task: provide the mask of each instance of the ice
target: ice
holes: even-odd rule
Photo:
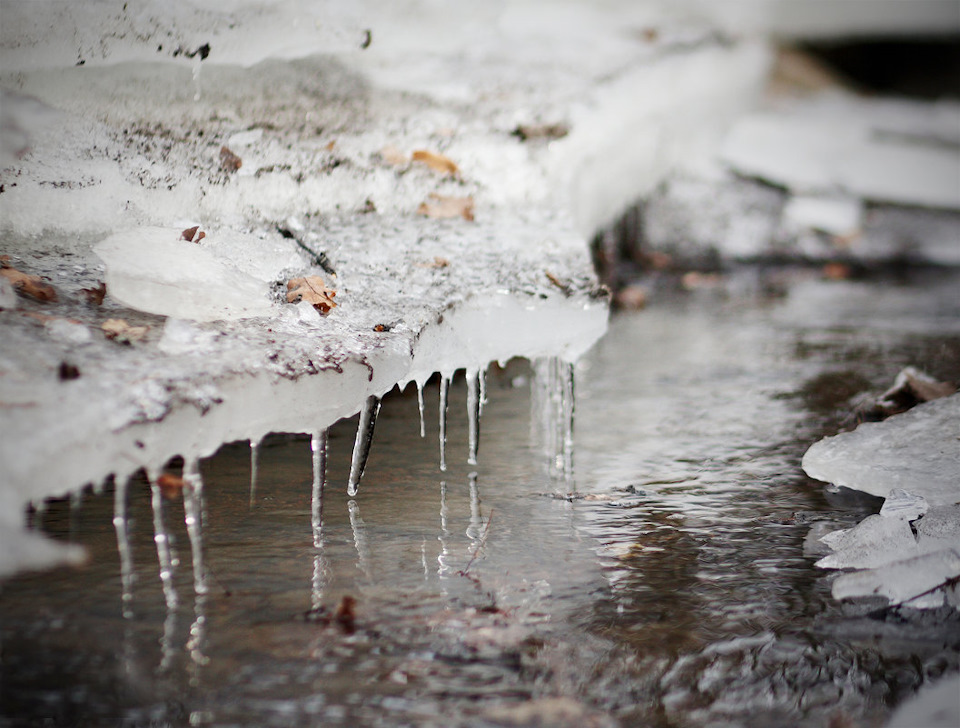
[[[447,467],[445,457],[445,449],[447,440],[446,431],[446,425],[448,405],[448,397],[450,382],[449,376],[441,375],[439,387],[439,431],[440,457],[439,466],[441,471],[446,471]]]
[[[155,314],[199,321],[231,320],[275,314],[275,308],[270,299],[268,284],[239,270],[227,261],[219,259],[199,245],[179,239],[181,231],[169,228],[147,227],[112,235],[94,248],[106,265],[106,283],[109,296],[132,308]]]
[[[819,560],[816,565],[821,568],[869,568],[884,565],[918,553],[915,538],[908,522],[901,518],[872,515],[853,528],[842,534],[833,544],[835,552]]]
[[[0,551],[0,578],[11,576],[19,570],[49,568],[60,565],[75,565],[83,563],[86,557],[86,551],[76,544],[62,544],[23,528],[20,524],[8,523],[0,518],[0,543],[4,544]]]
[[[467,463],[473,465],[477,465],[477,460],[480,432],[480,410],[481,404],[480,385],[479,381],[480,377],[479,370],[468,370],[466,375],[467,385],[468,444],[469,449]]]
[[[420,437],[424,438],[426,434],[425,428],[424,411],[425,404],[423,390],[423,383],[420,381],[416,382],[418,402],[420,432]]]
[[[722,154],[725,160],[740,173],[760,178],[802,194],[844,194],[870,201],[960,210],[960,181],[957,177],[960,153],[954,146],[931,143],[927,105],[902,103],[898,134],[883,134],[876,119],[892,115],[885,104],[835,95],[798,108],[758,112],[738,120],[725,142]],[[960,103],[941,105],[955,127],[960,126]]]
[[[916,524],[918,547],[925,552],[948,547],[960,551],[960,504],[932,507]]]
[[[837,600],[861,596],[884,596],[894,605],[910,602],[912,606],[927,608],[943,605],[944,596],[937,589],[949,581],[960,577],[960,551],[949,549],[895,562],[879,568],[859,571],[839,576],[833,584],[833,595]]]
[[[151,504],[153,512],[154,540],[156,545],[160,572],[160,578],[167,607],[171,610],[177,609],[178,597],[174,580],[175,574],[174,556],[171,549],[170,536],[166,527],[163,515],[163,498],[161,490],[154,473],[150,473]]]
[[[192,322],[177,318],[169,318],[165,321],[161,337],[157,345],[161,352],[173,355],[192,353],[202,353],[210,347],[217,338],[217,332],[203,329]]]
[[[438,557],[438,576],[443,577],[448,574],[451,568],[448,562],[449,558],[449,553],[448,540],[450,536],[450,532],[447,525],[447,519],[449,512],[446,503],[446,495],[447,485],[445,481],[441,481],[440,488],[440,534],[438,537],[441,547]]]
[[[960,675],[953,674],[939,679],[934,683],[925,683],[914,696],[907,699],[897,707],[885,728],[956,728],[960,723],[960,702],[957,697],[960,693]]]
[[[365,525],[361,517],[358,504],[353,500],[349,500],[347,504],[350,524],[354,539],[354,543],[358,556],[358,568],[363,572],[367,579],[372,579],[372,574],[369,562],[369,550],[365,528]]]
[[[861,201],[853,198],[797,195],[791,198],[783,209],[783,224],[787,229],[799,231],[809,229],[837,236],[851,235],[859,231],[862,223],[863,205]]]
[[[16,309],[18,304],[16,292],[11,283],[4,277],[0,277],[0,310],[5,309]]]
[[[127,480],[122,480],[115,483],[113,524],[116,532],[121,571],[121,608],[123,617],[127,619],[133,619],[132,603],[133,597],[133,586],[135,578],[132,553],[128,529],[127,502]]]
[[[260,141],[263,136],[263,128],[255,128],[249,130],[236,133],[231,136],[227,141],[227,146],[232,149],[240,148],[252,145]]]
[[[531,405],[531,422],[534,429],[534,437],[540,441],[549,461],[551,473],[566,480],[573,477],[574,440],[573,433],[575,406],[574,370],[572,364],[556,356],[536,360],[533,365],[535,376],[532,386]]]
[[[879,515],[885,517],[894,517],[910,521],[915,520],[927,512],[929,505],[923,497],[914,495],[896,487],[890,491],[884,502]]]
[[[960,449],[957,445],[957,433],[960,429],[960,394],[917,405],[906,412],[877,423],[863,423],[854,431],[823,439],[808,449],[802,460],[803,469],[813,478],[884,497],[895,487],[924,498],[931,506],[960,502]]]
[[[183,498],[185,517],[185,523],[191,547],[193,570],[194,590],[197,595],[206,594],[208,590],[207,577],[204,562],[202,537],[203,517],[203,482],[199,467],[199,460],[193,459],[184,464],[183,473]]]
[[[55,318],[46,322],[44,326],[50,336],[55,339],[69,344],[80,345],[88,343],[92,340],[93,336],[89,328],[85,325],[81,323],[73,322],[63,318]]]
[[[353,452],[347,490],[348,495],[352,497],[356,496],[370,450],[377,417],[381,404],[381,398],[371,395],[366,400],[363,408],[360,413],[360,417]]]

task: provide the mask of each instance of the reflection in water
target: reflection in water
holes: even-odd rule
[[[327,469],[328,435],[327,429],[313,434],[311,442],[313,469],[311,508],[311,522],[314,552],[314,558],[311,597],[311,607],[314,611],[320,608],[323,598],[323,590],[328,580],[328,567],[324,551],[323,516],[323,500]]]
[[[468,445],[468,453],[467,464],[476,465],[479,444],[480,430],[480,418],[482,397],[480,393],[480,371],[476,369],[469,369],[466,374],[467,386]]]
[[[207,576],[204,564],[203,547],[203,518],[204,506],[203,481],[199,466],[199,460],[194,458],[184,463],[183,476],[183,495],[185,523],[191,548],[194,585],[195,594],[204,594],[208,591]]]
[[[358,557],[357,566],[368,580],[372,579],[372,573],[370,567],[370,563],[369,548],[365,531],[365,525],[360,515],[359,507],[355,500],[350,500],[347,504],[348,508],[350,525],[353,534],[353,538]]]
[[[148,473],[151,491],[151,505],[153,513],[154,539],[156,544],[160,573],[160,578],[167,607],[171,611],[176,609],[178,605],[178,597],[174,580],[177,562],[170,543],[170,537],[165,524],[163,513],[163,498],[161,488],[155,473]]]
[[[250,440],[249,444],[250,448],[250,476],[249,499],[249,503],[251,510],[254,506],[256,501],[256,493],[259,465],[260,441]]]
[[[450,532],[447,526],[448,510],[446,499],[447,493],[447,485],[445,481],[441,481],[440,486],[440,534],[438,537],[441,547],[437,560],[438,564],[437,574],[441,579],[447,576],[452,568],[448,565],[449,551],[448,541],[450,536]]]
[[[122,595],[121,600],[121,611],[124,618],[133,619],[132,601],[133,597],[133,585],[135,577],[133,566],[133,560],[128,529],[129,523],[127,513],[127,480],[122,480],[115,483],[113,524],[116,532],[118,553],[120,558]]]

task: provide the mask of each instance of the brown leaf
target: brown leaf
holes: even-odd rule
[[[235,172],[241,168],[242,164],[242,159],[226,146],[222,146],[220,152],[220,160],[221,168],[230,173]]]
[[[163,496],[169,500],[177,498],[182,491],[185,484],[182,477],[169,473],[165,472],[157,477],[156,484],[160,489]]]
[[[194,226],[184,230],[181,235],[180,239],[189,242],[193,242],[194,238],[199,230],[199,226]]]
[[[333,299],[336,295],[336,291],[327,287],[322,277],[318,276],[296,277],[288,281],[286,298],[289,303],[294,303],[300,300],[305,300],[312,304],[320,313],[325,314],[337,305]]]
[[[97,286],[93,288],[85,288],[81,290],[88,304],[94,305],[98,306],[102,304],[106,294],[106,286],[104,282],[99,282]]]
[[[102,331],[104,331],[107,338],[123,344],[130,344],[143,338],[148,331],[148,327],[144,326],[132,326],[123,319],[108,319],[101,324]]]
[[[456,175],[459,171],[457,165],[449,158],[443,155],[426,150],[415,150],[412,154],[412,160],[424,164],[433,170],[445,174]]]
[[[0,271],[0,275],[8,279],[13,287],[19,294],[44,302],[50,302],[58,300],[55,289],[38,276],[26,274],[11,267],[2,267]]]
[[[58,373],[58,377],[60,381],[67,381],[74,380],[80,377],[80,371],[77,366],[65,361],[62,361],[59,366]]]
[[[433,201],[425,201],[417,208],[417,213],[428,217],[440,219],[462,217],[468,221],[474,221],[474,202],[472,197],[448,197],[431,193],[429,197]]]

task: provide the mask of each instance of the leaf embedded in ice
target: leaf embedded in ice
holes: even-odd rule
[[[55,289],[49,284],[42,280],[39,276],[26,274],[14,268],[5,266],[0,269],[0,275],[7,279],[16,291],[20,294],[39,301],[48,302],[57,301],[57,296]]]
[[[147,333],[149,327],[143,326],[131,326],[125,319],[108,319],[101,324],[102,329],[105,333],[106,337],[119,343],[128,344],[141,340]]]
[[[434,171],[445,174],[456,175],[459,171],[458,167],[454,161],[444,155],[426,150],[415,150],[412,154],[412,160],[424,164]]]
[[[309,276],[291,279],[287,285],[288,291],[286,295],[288,303],[294,303],[300,300],[307,301],[321,313],[326,314],[337,305],[333,299],[336,295],[336,291],[327,287],[322,277],[318,276]]]

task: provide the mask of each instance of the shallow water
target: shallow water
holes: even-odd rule
[[[461,375],[451,385],[445,472],[439,470],[437,380],[426,392],[426,437],[421,439],[416,389],[385,397],[359,494],[348,499],[346,489],[357,419],[340,423],[329,432],[328,475],[320,530],[311,528],[312,461],[310,436],[272,436],[259,447],[254,484],[249,443],[231,443],[200,466],[203,484],[198,513],[202,543],[191,544],[180,491],[157,492],[158,512],[145,479],[130,481],[126,500],[132,571],[123,578],[113,518],[115,489],[49,504],[32,522],[54,537],[87,545],[89,565],[11,578],[0,591],[0,725],[586,725],[876,725],[922,682],[959,668],[960,624],[952,615],[873,611],[877,604],[841,606],[829,597],[830,574],[815,569],[802,544],[814,521],[851,525],[879,507],[878,499],[828,488],[803,476],[798,460],[810,442],[842,425],[856,393],[886,388],[903,365],[914,364],[941,378],[960,379],[960,278],[943,273],[875,283],[825,282],[794,276],[785,295],[770,297],[748,272],[714,289],[613,318],[608,334],[576,368],[577,402],[573,478],[557,475],[557,459],[544,454],[541,412],[531,413],[531,369],[522,361],[488,371],[477,466],[468,465],[467,388]],[[154,524],[159,513],[172,549],[169,580],[161,580]],[[342,614],[345,596],[355,599],[354,614]]]

